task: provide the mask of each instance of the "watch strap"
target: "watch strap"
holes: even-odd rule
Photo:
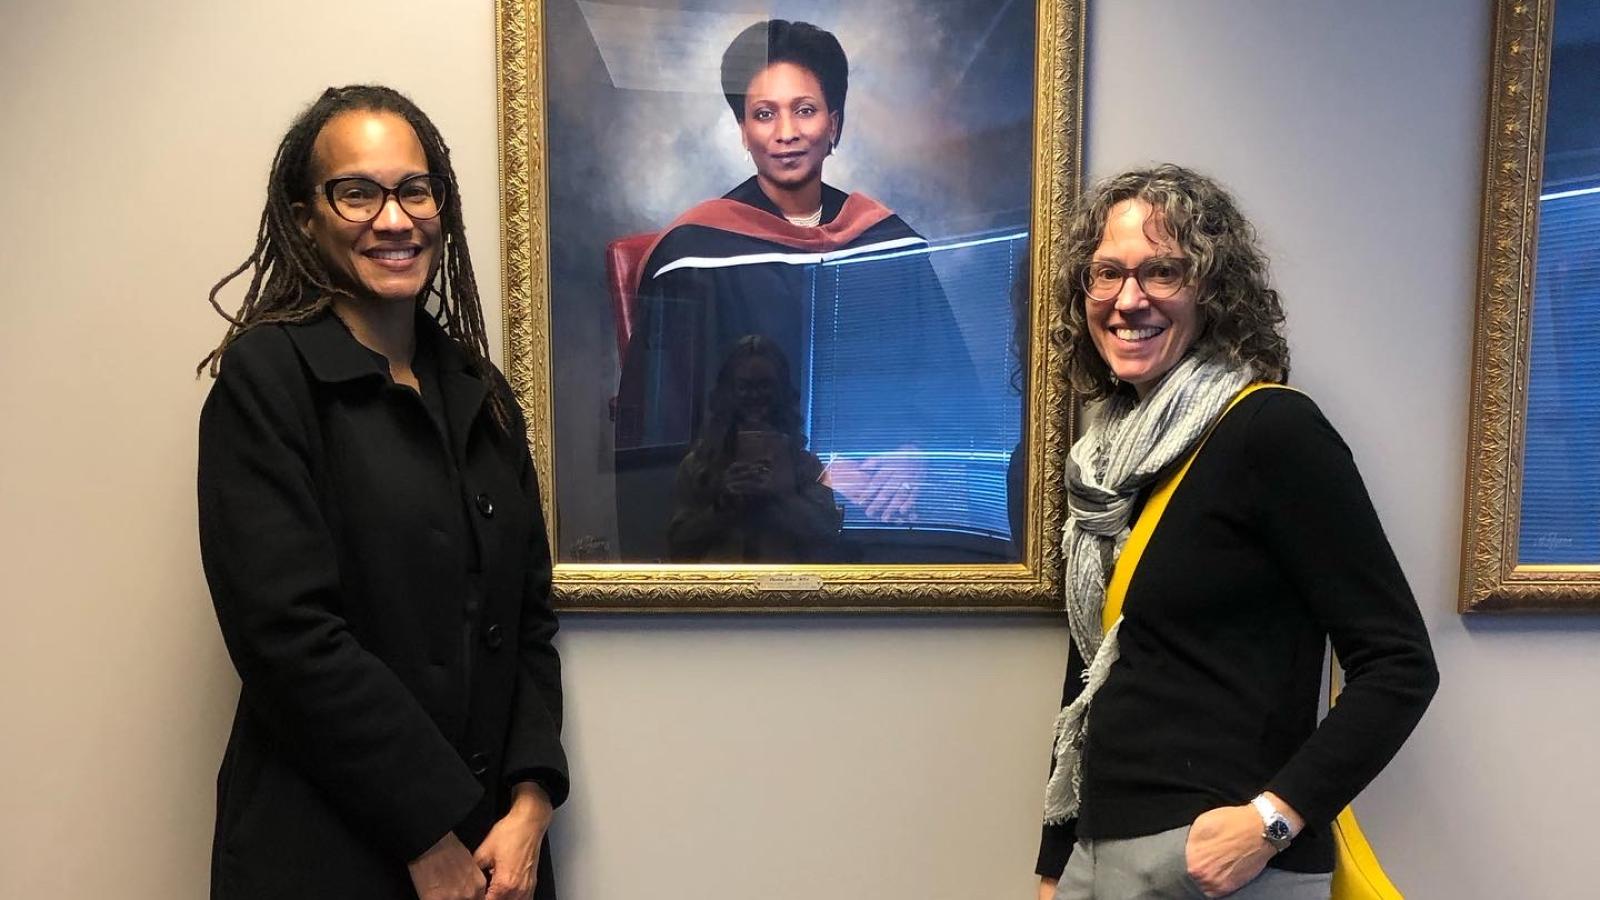
[[[1278,853],[1289,846],[1293,838],[1288,820],[1264,795],[1258,795],[1250,802],[1263,820],[1263,837]]]

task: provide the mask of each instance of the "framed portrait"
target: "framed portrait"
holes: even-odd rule
[[[1052,332],[1061,229],[1080,182],[1084,14],[1081,0],[907,0],[778,2],[742,0],[501,0],[497,3],[506,372],[526,415],[551,538],[557,604],[566,610],[745,611],[1035,610],[1059,608],[1063,457],[1072,413]]]
[[[1461,611],[1600,611],[1600,118],[1594,115],[1593,87],[1600,82],[1600,0],[1497,0],[1475,332]]]

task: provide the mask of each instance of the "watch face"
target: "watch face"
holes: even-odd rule
[[[1290,839],[1290,827],[1288,821],[1281,816],[1277,816],[1267,823],[1265,829],[1265,835],[1268,840],[1275,843],[1286,842]]]

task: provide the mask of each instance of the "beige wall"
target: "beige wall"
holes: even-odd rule
[[[194,422],[207,385],[189,372],[220,331],[203,294],[248,251],[270,152],[288,119],[326,83],[382,79],[407,89],[438,121],[456,151],[482,283],[497,292],[492,16],[487,2],[92,3],[87,0],[12,0],[0,28],[0,159],[6,215],[0,218],[0,585],[0,897],[202,897],[215,775],[236,690],[199,575],[193,521]],[[1488,21],[1485,2],[1418,0],[1332,4],[1119,0],[1097,4],[1091,32],[1089,160],[1096,173],[1155,158],[1187,161],[1229,181],[1266,235],[1287,300],[1298,382],[1317,396],[1352,444],[1433,631],[1445,685],[1414,740],[1358,804],[1390,871],[1415,898],[1567,898],[1588,882],[1600,777],[1588,751],[1600,738],[1593,697],[1600,619],[1463,620],[1454,613]],[[1035,620],[922,618],[572,618],[564,631],[576,789],[560,823],[562,879],[572,900],[762,897],[774,900],[987,900],[1027,896],[1046,736],[1066,645],[1059,624]]]

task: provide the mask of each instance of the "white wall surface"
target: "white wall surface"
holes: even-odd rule
[[[455,150],[482,287],[498,295],[493,35],[490,3],[410,0],[249,4],[9,0],[0,21],[0,169],[6,184],[0,227],[0,747],[0,897],[204,897],[215,775],[237,687],[216,632],[197,559],[193,512],[194,422],[206,388],[191,368],[221,333],[204,292],[250,249],[271,150],[294,113],[328,83],[383,80],[409,91],[439,124]],[[1434,635],[1444,686],[1414,739],[1357,804],[1386,866],[1412,898],[1569,898],[1592,883],[1589,848],[1599,836],[1600,774],[1588,750],[1600,740],[1598,618],[1464,619],[1454,614],[1489,21],[1488,1],[1286,3],[1273,0],[1099,0],[1090,21],[1088,164],[1098,175],[1154,159],[1187,162],[1228,182],[1265,236],[1288,307],[1297,382],[1315,395],[1351,443]],[[567,618],[564,633],[575,793],[559,817],[559,866],[567,899],[996,900],[1029,896],[1046,736],[1065,654],[1065,631],[1053,620],[981,618]]]

